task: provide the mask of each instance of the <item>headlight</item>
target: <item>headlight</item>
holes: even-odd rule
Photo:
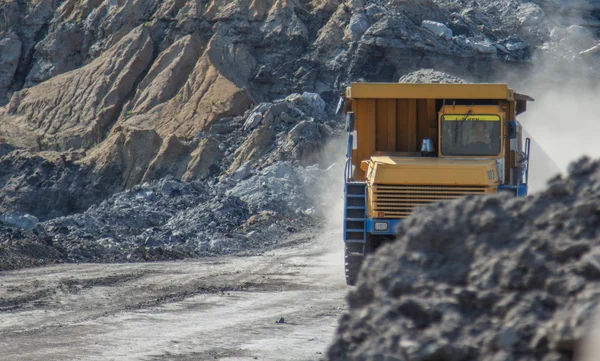
[[[384,222],[375,222],[375,230],[378,231],[387,231],[388,229],[388,223]]]

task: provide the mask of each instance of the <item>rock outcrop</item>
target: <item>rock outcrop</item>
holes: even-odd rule
[[[25,148],[43,150],[66,150],[76,148],[86,149],[102,141],[110,127],[120,113],[126,98],[152,62],[153,45],[147,29],[140,27],[134,30],[113,47],[89,64],[79,69],[62,74],[36,86],[19,91],[13,95],[9,104],[0,111],[0,133],[13,145]]]
[[[7,94],[17,69],[21,55],[21,49],[22,45],[20,40],[13,34],[9,34],[9,36],[0,40],[0,104],[5,104],[8,100]]]

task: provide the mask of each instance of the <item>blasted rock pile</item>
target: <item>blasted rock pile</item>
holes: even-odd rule
[[[322,194],[319,186],[331,185],[340,172],[338,168],[321,169],[318,165],[307,167],[298,167],[289,162],[277,162],[260,171],[253,171],[248,178],[231,186],[226,182],[183,182],[170,177],[137,186],[113,196],[82,213],[42,222],[27,230],[0,224],[0,270],[52,263],[73,262],[123,262],[167,260],[230,254],[254,254],[274,246],[294,233],[317,226],[322,215],[317,208]]]
[[[349,312],[341,319],[337,335],[328,352],[329,360],[484,361],[517,360],[572,361],[578,343],[586,333],[600,297],[600,162],[584,158],[571,165],[567,178],[557,177],[549,182],[547,190],[529,197],[516,199],[508,195],[471,197],[421,208],[399,226],[397,241],[381,248],[364,263],[356,288],[348,296]]]
[[[421,69],[404,75],[399,79],[399,83],[427,83],[450,84],[456,83],[459,84],[466,83],[465,80],[448,74],[444,72],[433,70],[435,69]]]

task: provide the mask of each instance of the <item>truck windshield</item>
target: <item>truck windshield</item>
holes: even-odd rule
[[[500,152],[500,117],[496,115],[442,115],[441,130],[442,134],[441,145],[441,149],[442,155],[467,156],[497,156]]]

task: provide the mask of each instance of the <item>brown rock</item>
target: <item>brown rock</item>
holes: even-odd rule
[[[94,149],[81,163],[92,165],[98,173],[102,173],[109,172],[114,175],[120,175],[121,180],[119,184],[121,189],[127,189],[139,183],[147,172],[148,166],[154,159],[161,148],[162,140],[154,130],[130,128],[124,128],[123,130],[114,133],[100,146]]]
[[[264,20],[267,14],[268,9],[267,7],[266,0],[252,0],[252,2],[250,6],[249,7],[249,12],[248,12],[250,20]]]
[[[216,161],[222,157],[222,155],[218,147],[218,142],[210,138],[206,138],[201,140],[196,149],[191,154],[189,162],[188,162],[186,171],[182,178],[183,181],[190,181],[196,179],[205,179],[210,173],[210,168]]]
[[[6,137],[11,143],[26,147],[38,147],[42,149],[55,149],[86,148],[100,142],[108,128],[116,119],[123,105],[123,101],[132,90],[139,77],[148,67],[152,59],[153,45],[148,33],[143,27],[139,27],[124,38],[110,50],[85,67],[63,74],[34,87],[15,94],[9,106],[0,110],[0,115],[6,119],[0,126],[0,134]]]
[[[312,0],[309,4],[313,10],[319,10],[328,12],[332,12],[336,10],[343,1],[337,0]]]
[[[271,147],[275,139],[275,132],[267,127],[260,127],[255,130],[235,153],[236,156],[233,162],[228,169],[226,173],[230,175],[234,173],[240,166],[247,162],[253,162],[257,160],[268,151],[269,147]]]
[[[127,189],[139,183],[147,182],[169,176],[186,181],[205,178],[210,174],[211,168],[222,155],[215,140],[207,138],[200,140],[195,150],[191,144],[187,144],[173,135],[163,139],[154,130],[118,126],[107,140],[91,151],[87,157],[81,161],[82,164],[90,166],[103,177],[120,177],[119,190]]]
[[[169,100],[179,92],[192,70],[200,55],[199,50],[201,46],[197,36],[188,35],[182,38],[160,54],[147,74],[137,88],[136,95],[125,113],[130,112],[133,114],[144,113],[150,110],[156,106]]]
[[[186,170],[187,166],[187,160],[189,159],[191,150],[189,146],[184,144],[176,137],[172,135],[162,142],[162,144],[156,156],[148,165],[141,182],[146,182],[162,178],[168,175],[180,179]]]
[[[243,114],[255,101],[247,90],[246,80],[251,76],[256,61],[243,46],[234,44],[227,38],[217,33],[211,40],[206,50],[196,64],[193,70],[175,96],[163,106],[157,109],[158,114],[150,114],[134,115],[123,122],[134,127],[153,128],[163,136],[172,134],[185,139],[192,139],[198,132],[209,129],[214,122],[224,117]],[[189,39],[190,44],[193,48],[193,39]],[[159,101],[155,96],[152,103]],[[144,95],[140,95],[140,99],[145,99]],[[155,86],[160,87],[160,80]]]
[[[319,52],[323,54],[328,54],[334,51],[343,44],[344,36],[344,29],[351,16],[344,7],[339,7],[337,11],[333,14],[327,23],[319,30],[317,39],[315,45]]]

